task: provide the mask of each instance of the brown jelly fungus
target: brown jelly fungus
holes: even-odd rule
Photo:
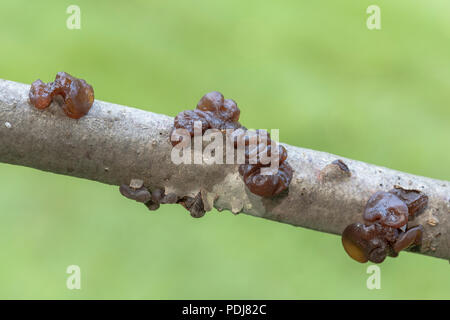
[[[206,212],[204,208],[204,204],[203,201],[201,197],[201,192],[200,192],[194,197],[186,197],[182,198],[179,202],[188,210],[193,218],[199,218],[204,216]]]
[[[335,165],[337,165],[340,169],[340,170],[344,172],[349,173],[350,171],[348,167],[343,160],[339,159],[336,160],[331,163]]]
[[[186,129],[192,138],[194,135],[194,122],[199,121],[201,124],[201,133],[204,134],[206,130],[211,129],[225,130],[230,129],[235,148],[238,148],[239,144],[243,145],[245,149],[245,163],[240,165],[239,172],[243,178],[245,184],[250,191],[255,194],[264,197],[272,197],[279,194],[288,188],[293,176],[293,172],[292,168],[287,161],[287,152],[285,148],[271,140],[267,131],[263,130],[256,130],[253,134],[257,139],[251,139],[246,129],[239,122],[240,111],[235,101],[230,99],[225,99],[220,92],[214,91],[203,96],[198,103],[196,109],[183,111],[176,116],[174,122],[174,129]],[[272,162],[265,163],[262,161],[263,155],[267,158],[272,156],[272,149],[274,145],[277,149],[278,163],[277,171],[267,172]],[[177,145],[181,140],[171,140],[172,145]],[[250,161],[251,158],[256,161]]]
[[[148,202],[145,203],[145,204],[149,210],[153,211],[158,209],[160,206],[160,204],[165,203],[163,200],[165,196],[164,194],[164,190],[156,188],[151,192],[151,196]]]
[[[272,197],[279,194],[283,191],[287,189],[291,181],[293,175],[293,171],[291,167],[287,162],[284,162],[279,165],[278,170],[276,174],[269,174],[265,175],[261,173],[261,167],[254,165],[241,165],[239,169],[240,174],[242,175],[245,183],[249,190],[253,193],[263,197]]]
[[[393,194],[387,192],[383,192],[379,191],[372,195],[368,201],[366,205],[363,217],[365,221],[370,222],[377,222],[385,226],[396,228],[400,228],[406,224],[408,220],[408,208],[406,204],[399,198]]]
[[[342,235],[342,243],[345,250],[351,258],[362,263],[369,261],[376,263],[382,263],[387,256],[395,257],[398,256],[399,252],[412,246],[416,246],[421,245],[424,230],[422,225],[418,225],[410,228],[407,226],[409,218],[426,206],[428,197],[419,191],[413,190],[405,190],[399,187],[396,187],[389,192],[377,192],[371,196],[366,205],[363,216],[364,223],[353,223],[346,227]]]
[[[62,109],[68,117],[75,119],[79,119],[88,113],[94,102],[94,92],[92,87],[84,80],[76,78],[64,72],[59,72],[56,76],[54,82],[45,83],[38,79],[32,83],[29,94],[29,98],[32,105],[39,109],[43,109],[47,108],[56,96],[61,96],[63,100]]]
[[[272,197],[278,195],[289,187],[293,174],[292,168],[287,161],[287,149],[271,140],[268,132],[264,130],[256,130],[255,132],[241,131],[235,137],[235,148],[242,144],[245,149],[245,164],[241,164],[239,168],[239,172],[242,177],[248,189],[253,193],[262,197]],[[263,172],[270,169],[272,163],[269,161],[264,161],[264,159],[272,158],[272,148],[275,146],[277,153],[273,153],[277,158],[269,160],[277,160],[278,164],[277,168],[269,172]]]
[[[176,194],[174,193],[167,193],[169,194],[165,195],[161,201],[161,203],[169,204],[173,204],[177,202],[178,200],[178,198]]]
[[[230,129],[236,129],[241,127],[239,121],[240,111],[235,101],[229,99],[225,99],[221,93],[214,91],[203,96],[198,103],[196,109],[183,111],[176,116],[174,122],[174,129],[186,129],[192,137],[194,134],[194,122],[199,121],[202,125],[202,134],[209,129],[217,129],[221,130]],[[180,141],[172,141],[172,145],[176,145]]]
[[[339,159],[328,164],[320,171],[318,176],[319,180],[319,181],[326,182],[334,181],[346,178],[351,177],[351,172],[349,168],[343,160]]]
[[[202,217],[205,213],[203,202],[201,198],[201,193],[199,193],[194,197],[190,197],[188,196],[180,198],[173,192],[166,194],[163,189],[156,188],[151,191],[144,186],[142,180],[132,179],[129,185],[125,184],[122,184],[119,189],[122,195],[128,198],[145,204],[148,209],[152,211],[158,210],[161,204],[174,204],[178,203],[182,205],[190,212],[191,216],[197,218]]]

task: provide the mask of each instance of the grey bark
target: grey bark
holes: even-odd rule
[[[230,210],[234,213],[243,213],[289,224],[335,234],[340,234],[348,224],[362,220],[363,209],[370,195],[379,190],[389,191],[395,184],[407,189],[418,189],[429,196],[429,206],[410,226],[422,224],[426,230],[420,253],[450,260],[450,186],[449,182],[409,174],[326,153],[282,144],[288,149],[288,161],[295,171],[288,195],[274,199],[263,199],[250,193],[246,188],[237,170],[238,165],[176,165],[171,162],[171,145],[169,141],[169,133],[173,125],[172,117],[96,100],[88,115],[78,120],[67,118],[55,102],[46,110],[37,110],[29,104],[28,97],[29,85],[4,80],[0,80],[0,162],[30,167],[55,173],[83,178],[114,185],[128,184],[131,179],[141,179],[149,189],[161,188],[181,196],[195,196],[200,190],[206,209]],[[336,159],[342,159],[349,168],[352,176],[347,175],[336,166],[326,166]]]

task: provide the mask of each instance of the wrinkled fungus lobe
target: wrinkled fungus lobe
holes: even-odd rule
[[[351,177],[351,172],[349,168],[346,163],[342,160],[338,159],[328,164],[322,169],[320,171],[318,174],[318,178],[319,182],[330,182],[334,181],[336,182],[342,179]]]
[[[366,205],[363,217],[365,223],[353,223],[346,227],[342,235],[342,243],[345,250],[351,258],[359,262],[364,263],[368,261],[379,263],[383,262],[386,256],[396,257],[400,251],[412,246],[421,244],[424,230],[422,225],[407,228],[408,218],[414,217],[414,214],[423,210],[427,204],[428,197],[419,191],[413,190],[406,190],[399,187],[394,187],[396,188],[388,192],[376,192],[368,201]]]
[[[92,87],[83,80],[74,77],[64,72],[59,72],[56,76],[54,82],[44,83],[39,79],[33,82],[30,89],[29,96],[30,101],[37,109],[44,109],[48,107],[55,96],[61,96],[64,102],[62,108],[67,116],[74,119],[79,119],[88,113],[94,101],[94,92]]]
[[[343,172],[350,173],[350,171],[348,167],[343,160],[339,159],[332,161],[332,164],[337,165]]]
[[[176,116],[174,122],[174,129],[186,129],[192,138],[194,135],[194,122],[199,121],[201,124],[201,133],[204,134],[206,130],[211,129],[225,130],[231,129],[235,149],[239,144],[239,139],[243,139],[242,141],[245,148],[245,163],[240,166],[239,171],[248,189],[253,193],[263,197],[271,197],[279,194],[288,188],[292,179],[293,171],[287,160],[287,150],[282,146],[274,143],[267,132],[263,130],[256,130],[257,139],[252,141],[246,133],[246,128],[242,126],[239,122],[240,111],[235,101],[230,99],[225,99],[220,92],[214,91],[203,96],[198,103],[196,109],[183,111]],[[265,167],[270,167],[270,163],[264,164],[261,160],[263,155],[271,157],[272,145],[278,145],[278,158],[279,166],[277,172],[272,172],[269,174],[262,174],[261,169]],[[175,140],[171,139],[172,145],[177,145],[182,139]],[[250,161],[250,158],[256,159],[254,163]]]
[[[279,164],[278,172],[275,174],[262,174],[260,170],[264,167],[249,164],[241,165],[238,172],[243,176],[244,182],[250,191],[253,193],[263,197],[271,197],[279,194],[283,191],[288,188],[293,175],[293,171],[291,167],[287,162]]]

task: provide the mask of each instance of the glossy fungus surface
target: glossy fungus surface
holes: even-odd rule
[[[214,91],[203,96],[198,103],[196,109],[183,111],[176,116],[174,122],[174,129],[186,129],[192,138],[194,135],[195,122],[199,122],[201,125],[201,134],[205,133],[206,130],[211,129],[225,130],[226,129],[236,129],[241,127],[239,121],[240,111],[235,102],[230,99],[225,99],[221,93]],[[171,139],[172,145],[177,145],[180,141],[172,141]]]
[[[94,93],[93,89],[85,80],[76,78],[65,72],[59,72],[56,77],[54,82],[44,83],[39,79],[33,82],[30,89],[29,96],[30,101],[33,106],[39,109],[44,109],[48,107],[56,95],[57,96],[61,96],[63,100],[62,109],[68,117],[75,119],[79,119],[88,113],[94,102]]]

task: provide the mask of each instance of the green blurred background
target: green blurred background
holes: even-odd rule
[[[95,87],[95,98],[171,115],[193,106],[204,93],[217,89],[237,101],[241,109],[241,123],[254,128],[280,128],[280,140],[286,143],[328,152],[420,175],[450,180],[450,2],[446,0],[348,1],[241,1],[40,1],[2,0],[0,4],[0,78],[29,83],[38,78],[50,82],[61,69],[84,79]],[[450,298],[450,262],[405,252],[396,259],[387,259],[381,266],[381,290],[366,289],[366,266],[352,261],[343,251],[339,237],[243,215],[235,216],[228,212],[212,212],[202,219],[192,219],[181,206],[166,205],[154,214],[141,205],[120,196],[117,187],[0,163],[0,298],[235,298],[239,299],[364,298]],[[381,7],[382,31],[369,31],[366,27],[366,9],[372,3]],[[66,289],[66,267],[73,264],[81,266],[82,290]],[[81,7],[81,30],[68,30],[66,9],[72,3]]]

